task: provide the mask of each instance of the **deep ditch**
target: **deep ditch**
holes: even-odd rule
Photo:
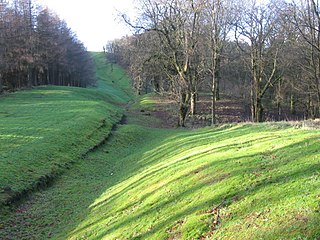
[[[24,201],[29,198],[31,194],[37,191],[43,190],[48,188],[54,184],[54,183],[64,172],[72,167],[72,165],[76,163],[77,162],[73,161],[69,162],[64,164],[65,165],[60,165],[58,170],[54,170],[50,173],[40,177],[28,188],[18,192],[14,192],[9,186],[1,190],[6,199],[0,204],[0,214],[2,214],[2,210],[13,208],[18,206]],[[98,143],[89,149],[79,157],[82,159],[86,158],[88,154],[89,154],[95,151],[100,147],[106,143],[112,137],[114,133],[118,128],[119,125],[127,124],[127,117],[124,113],[121,118],[117,123],[113,124],[111,129],[109,133]]]

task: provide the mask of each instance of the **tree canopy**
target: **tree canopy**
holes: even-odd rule
[[[58,16],[47,8],[35,5],[31,0],[15,0],[9,1],[1,0],[0,5],[0,93],[7,89],[7,91],[40,85],[66,85],[82,87],[89,85],[94,84],[94,71],[92,59],[84,46],[64,21],[60,20]]]
[[[275,120],[288,119],[288,114],[294,118],[314,118],[319,117],[320,111],[320,14],[320,6],[318,1],[312,0],[295,1],[275,0],[265,3],[255,0],[250,1],[192,0],[185,1],[177,0],[164,1],[160,0],[140,0],[140,16],[135,20],[130,20],[123,16],[125,22],[136,30],[136,34],[111,42],[107,47],[109,57],[126,67],[134,80],[134,86],[139,93],[153,91],[164,94],[176,100],[179,114],[178,126],[183,126],[187,115],[196,113],[196,102],[199,91],[210,93],[212,97],[211,112],[212,124],[216,123],[215,102],[219,100],[220,92],[226,95],[237,97],[248,103],[252,121],[257,122],[268,120],[268,112],[272,111],[276,112]],[[287,114],[283,109],[289,109]]]

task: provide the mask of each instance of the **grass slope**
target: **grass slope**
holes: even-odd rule
[[[320,236],[319,224],[320,220],[320,173],[320,132],[297,129],[276,124],[247,124],[226,126],[189,131],[151,128],[141,124],[150,125],[146,120],[153,122],[151,116],[142,116],[141,120],[136,113],[128,118],[128,124],[120,127],[108,142],[96,151],[89,154],[84,161],[79,161],[50,188],[45,191],[36,193],[31,200],[18,208],[14,217],[4,224],[3,239],[9,235],[15,239],[113,239],[316,239]]]
[[[319,131],[306,131],[289,128],[284,129],[265,125],[240,125],[217,129],[208,128],[195,131],[173,131],[143,128],[133,125],[122,126],[116,134],[113,141],[89,157],[90,161],[106,162],[109,170],[104,177],[104,186],[98,191],[103,193],[87,206],[86,216],[74,230],[63,233],[70,239],[197,239],[205,238],[211,239],[315,239],[320,237],[319,223],[320,219],[320,176],[319,172],[320,162],[320,144]]]
[[[31,196],[30,200],[19,206],[10,217],[0,222],[0,239],[177,239],[316,239],[320,237],[319,223],[320,219],[320,130],[307,131],[277,124],[242,124],[192,130],[151,128],[155,122],[153,118],[137,110],[128,113],[128,124],[121,126],[114,132],[108,142],[78,161],[48,189],[37,192]],[[152,103],[147,99],[142,99],[142,105],[136,105],[137,109],[152,108]]]
[[[108,103],[111,103],[117,105],[120,103],[126,103],[132,99],[132,89],[127,75],[123,69],[117,65],[106,62],[104,54],[97,52],[92,53],[95,62],[96,68],[96,76],[98,85],[98,89],[94,88],[94,90],[98,90],[103,94],[105,98],[108,98]]]
[[[26,91],[17,92],[0,97],[0,205],[25,191],[44,184],[50,178],[64,170],[70,163],[74,163],[90,149],[101,142],[110,131],[113,125],[120,120],[124,110],[116,105],[126,103],[130,98],[128,94],[129,84],[121,69],[114,69],[115,76],[121,76],[126,79],[127,85],[122,82],[112,80],[107,77],[109,71],[105,62],[103,54],[94,53],[94,57],[97,67],[98,88],[87,89],[64,87],[45,86]]]

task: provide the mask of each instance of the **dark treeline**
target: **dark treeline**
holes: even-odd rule
[[[221,94],[240,99],[246,104],[251,113],[251,120],[257,123],[268,119],[268,113],[273,112],[273,120],[286,120],[304,118],[306,119],[320,117],[320,7],[318,1],[310,0],[293,1],[277,0],[268,1],[246,0],[231,1],[227,0],[172,0],[168,1],[156,0],[140,0],[140,15],[136,21],[132,21],[123,16],[126,23],[138,31],[135,35],[110,42],[107,46],[108,57],[112,60],[118,62],[127,68],[133,79],[135,89],[140,93],[154,91],[171,96],[178,103],[179,125],[183,126],[187,115],[197,113],[197,101],[199,92],[205,92],[211,95],[211,103],[208,107],[213,124],[217,122],[216,115],[216,103],[219,99]]]
[[[84,87],[94,83],[94,69],[92,59],[86,49],[67,25],[57,15],[46,8],[40,6],[36,6],[31,0],[11,0],[13,1],[0,0],[0,92],[41,85],[66,85]]]

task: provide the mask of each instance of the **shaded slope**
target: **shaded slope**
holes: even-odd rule
[[[68,234],[70,240],[82,237],[90,239],[198,239],[206,237],[230,239],[272,239],[281,237],[287,239],[303,237],[313,239],[320,236],[318,225],[320,220],[319,211],[319,196],[320,182],[318,170],[320,166],[319,151],[320,147],[319,132],[312,132],[290,129],[279,129],[261,125],[241,125],[224,129],[206,129],[193,132],[144,129],[131,125],[121,127],[116,139],[90,157],[91,161],[104,160],[111,166],[113,175],[109,175],[111,183],[106,179],[105,192],[88,206],[87,216],[77,228]],[[128,155],[118,152],[128,144],[136,151],[129,150]],[[140,145],[142,132],[145,144]],[[125,139],[129,136],[133,137],[130,142]],[[109,151],[107,157],[104,151]]]
[[[319,132],[264,125],[237,125],[215,129],[208,128],[195,131],[155,129],[133,124],[129,115],[127,125],[121,126],[107,143],[96,151],[89,154],[86,159],[75,164],[71,170],[60,178],[52,188],[35,194],[31,200],[19,208],[16,215],[5,230],[17,238],[31,238],[44,239],[49,236],[55,239],[199,239],[203,238],[242,239],[291,239],[303,237],[314,240],[320,233],[318,226],[320,219],[319,191],[320,187],[319,168],[319,151],[320,147]]]
[[[113,125],[119,121],[123,114],[123,108],[115,106],[127,102],[130,98],[128,91],[129,85],[127,78],[127,85],[115,86],[111,79],[104,77],[107,73],[97,71],[99,78],[98,84],[104,87],[86,89],[66,87],[57,87],[49,86],[39,87],[29,91],[17,92],[0,98],[0,169],[1,173],[0,184],[0,208],[3,203],[9,203],[19,198],[27,192],[36,188],[44,187],[71,164],[75,162],[89,150],[96,145],[100,143],[111,130]],[[96,62],[98,68],[106,68],[107,65],[103,54],[94,54]],[[112,95],[105,94],[107,88],[111,89]]]
[[[48,189],[36,193],[26,202],[15,210],[11,217],[0,223],[0,238],[9,239],[181,239],[308,239],[317,239],[320,235],[319,225],[320,219],[320,178],[319,174],[320,160],[320,130],[308,131],[287,127],[280,124],[250,124],[228,125],[217,128],[206,128],[197,130],[165,129],[154,128],[155,119],[134,111],[129,111],[126,125],[120,126],[112,135],[108,142],[78,161]],[[136,106],[137,109],[148,109],[148,102],[144,101],[142,106]]]

